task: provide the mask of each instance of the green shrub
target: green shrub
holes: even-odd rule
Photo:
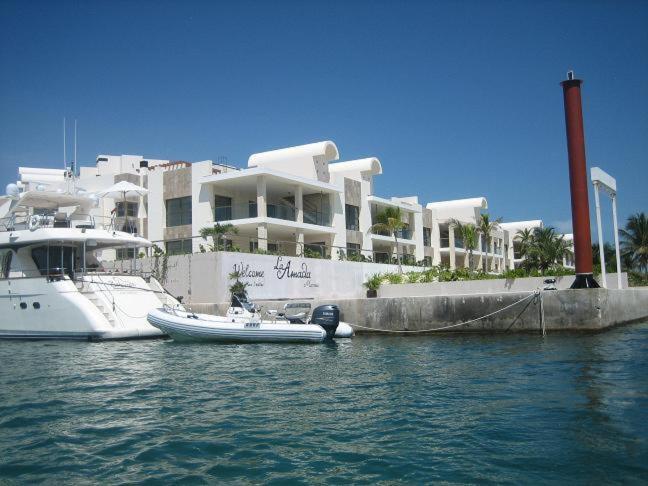
[[[387,273],[389,274],[385,274],[385,277],[390,284],[398,284],[403,283],[404,278],[402,274],[394,273]]]

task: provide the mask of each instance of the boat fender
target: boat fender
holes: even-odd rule
[[[313,311],[310,322],[312,324],[320,325],[326,332],[327,338],[332,339],[334,336],[340,320],[340,311],[338,306],[330,304],[331,305],[323,305],[316,307]]]

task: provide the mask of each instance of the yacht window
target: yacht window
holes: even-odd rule
[[[184,225],[188,225],[192,223],[192,200],[191,195],[187,197],[175,198],[166,200],[166,227],[171,227]]]
[[[11,266],[13,251],[8,249],[0,251],[0,263],[2,274],[2,278],[8,278]]]
[[[41,275],[60,275],[64,273],[72,277],[75,254],[74,248],[69,247],[53,246],[39,246],[32,249],[31,255]]]

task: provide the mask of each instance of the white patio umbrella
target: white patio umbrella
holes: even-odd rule
[[[120,199],[125,203],[130,195],[131,196],[142,197],[148,193],[148,189],[142,187],[127,181],[121,181],[106,189],[98,192],[95,194],[102,198]],[[142,213],[138,210],[138,216]],[[126,219],[128,222],[128,217],[126,214]],[[138,206],[142,206],[140,203]]]
[[[127,181],[121,181],[106,189],[96,192],[97,196],[117,199],[121,197],[123,201],[130,195],[134,195],[139,197],[148,194],[148,189],[142,187]]]

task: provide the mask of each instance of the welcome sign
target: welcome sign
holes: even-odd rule
[[[272,268],[269,272],[267,268],[269,264],[267,261],[261,262],[255,266],[253,262],[245,261],[241,261],[232,265],[232,271],[238,273],[241,281],[249,284],[248,292],[252,295],[250,287],[261,288],[270,285],[280,285],[274,289],[282,289],[280,283],[292,281],[299,282],[302,288],[315,288],[319,287],[319,283],[315,281],[312,270],[308,263],[305,259],[277,256]],[[288,289],[291,285],[282,286]]]

